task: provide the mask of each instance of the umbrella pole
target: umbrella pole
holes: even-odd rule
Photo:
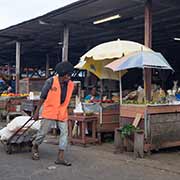
[[[120,100],[119,111],[119,127],[123,126],[122,125],[121,116],[121,112],[122,98],[122,75],[121,77],[122,74],[120,70],[119,72],[119,91],[120,95],[119,93]]]
[[[150,68],[144,68],[144,83],[145,97],[145,103],[152,101],[151,100],[151,90],[152,76],[152,69]]]
[[[100,100],[101,98],[100,107],[100,125],[102,125],[103,121],[103,109],[102,105],[103,95],[103,81],[101,78],[100,83],[100,92],[101,90],[100,95]]]
[[[119,86],[120,100],[120,106],[122,103],[122,75],[120,70],[119,75]]]
[[[146,88],[146,80],[145,73],[145,69],[143,69],[143,74],[144,88],[144,99],[145,105],[147,103],[147,99],[146,90],[147,86]]]

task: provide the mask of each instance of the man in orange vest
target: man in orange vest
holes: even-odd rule
[[[55,69],[57,73],[57,75],[48,79],[45,83],[42,89],[41,94],[40,101],[38,106],[33,117],[36,121],[39,117],[39,111],[42,105],[43,105],[42,113],[42,117],[43,119],[41,123],[41,127],[37,134],[36,138],[33,142],[32,153],[32,159],[34,160],[38,160],[39,158],[39,153],[38,149],[39,145],[43,142],[43,140],[48,132],[49,127],[52,121],[56,122],[60,130],[59,146],[59,150],[57,159],[55,162],[56,164],[60,164],[64,165],[69,166],[72,164],[70,163],[64,159],[64,152],[67,146],[68,142],[68,126],[67,122],[68,118],[68,110],[67,110],[72,94],[74,87],[74,83],[70,80],[71,74],[73,70],[73,65],[68,62],[62,62],[57,64]]]

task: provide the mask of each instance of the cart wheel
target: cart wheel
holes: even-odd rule
[[[6,153],[8,154],[12,154],[12,146],[10,145],[6,145],[5,149],[6,147]]]

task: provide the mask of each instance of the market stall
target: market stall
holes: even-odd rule
[[[108,92],[104,93],[103,89],[104,83],[103,85],[103,80],[108,79],[112,81],[112,80],[116,80],[118,84],[119,79],[125,74],[128,72],[126,70],[121,72],[122,73],[112,71],[111,69],[105,68],[106,65],[114,61],[115,59],[123,57],[125,55],[127,55],[132,52],[137,51],[143,50],[146,51],[152,51],[152,50],[138,43],[130,41],[122,41],[118,39],[119,40],[107,42],[99,45],[93,48],[86,53],[81,57],[80,62],[74,67],[76,68],[89,71],[90,72],[97,76],[100,80],[101,84],[100,91],[100,101],[93,101],[95,107],[96,105],[96,110],[89,109],[90,113],[91,111],[96,113],[98,117],[97,127],[98,137],[98,138],[101,143],[101,134],[107,132],[114,132],[114,129],[119,126],[119,92],[118,94],[119,89],[116,90],[117,96],[116,95],[117,100],[113,100],[113,95],[111,94],[109,98],[107,95],[103,95]],[[93,102],[89,101],[86,105],[87,106],[92,106],[94,105],[89,104]],[[110,81],[108,85],[108,90],[111,86],[111,84]]]
[[[22,115],[21,106],[22,100],[23,102],[26,98],[27,99],[28,94],[18,94],[8,93],[10,94],[3,93],[2,95],[1,93],[0,100],[0,112],[1,120],[2,120],[6,119],[7,123],[8,121],[9,123],[11,116],[15,116]]]
[[[6,91],[0,94],[0,112],[1,118],[2,120],[6,119],[7,123],[8,122],[14,117],[25,114],[25,110],[27,112],[33,112],[35,109],[39,100],[40,92],[42,87],[45,80],[46,79],[40,78],[25,78],[20,80],[20,88],[19,86],[20,93],[7,93]]]
[[[91,101],[87,102],[89,101],[84,102],[82,99],[79,104],[79,99],[76,95],[76,99],[72,98],[71,102],[69,106],[69,112],[71,119],[74,116],[75,119],[79,120],[79,118],[82,119],[82,117],[83,115],[86,120],[86,117],[89,118],[89,116],[96,116],[97,118],[96,128],[97,132],[98,138],[99,143],[101,143],[102,133],[105,133],[114,132],[114,129],[119,126],[119,103],[112,100],[105,100],[103,101],[99,100],[95,102]]]
[[[137,91],[131,94],[131,96],[126,96],[124,99],[125,100],[120,106],[120,127],[124,127],[128,124],[133,124],[137,116],[137,113],[141,115],[138,121],[138,127],[144,131],[144,151],[149,151],[153,149],[158,149],[166,147],[170,147],[179,145],[180,139],[179,127],[180,125],[179,103],[175,96],[176,91],[170,90],[169,94],[165,93],[165,91],[160,88],[156,88],[151,94],[151,101],[147,101],[145,92],[143,88],[139,87]],[[173,70],[172,68],[160,53],[150,52],[137,52],[128,56],[120,59],[106,66],[116,71],[120,71],[125,69],[134,68],[149,68],[166,69]],[[133,140],[131,136],[132,144],[134,139]],[[129,97],[133,99],[128,100]]]

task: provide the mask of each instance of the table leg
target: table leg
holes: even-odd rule
[[[92,136],[94,139],[95,141],[96,137],[96,121],[92,121]]]
[[[101,144],[102,143],[101,134],[100,132],[97,133],[98,139],[98,143]]]
[[[82,122],[82,141],[84,145],[86,145],[86,141],[85,128],[85,122]]]

